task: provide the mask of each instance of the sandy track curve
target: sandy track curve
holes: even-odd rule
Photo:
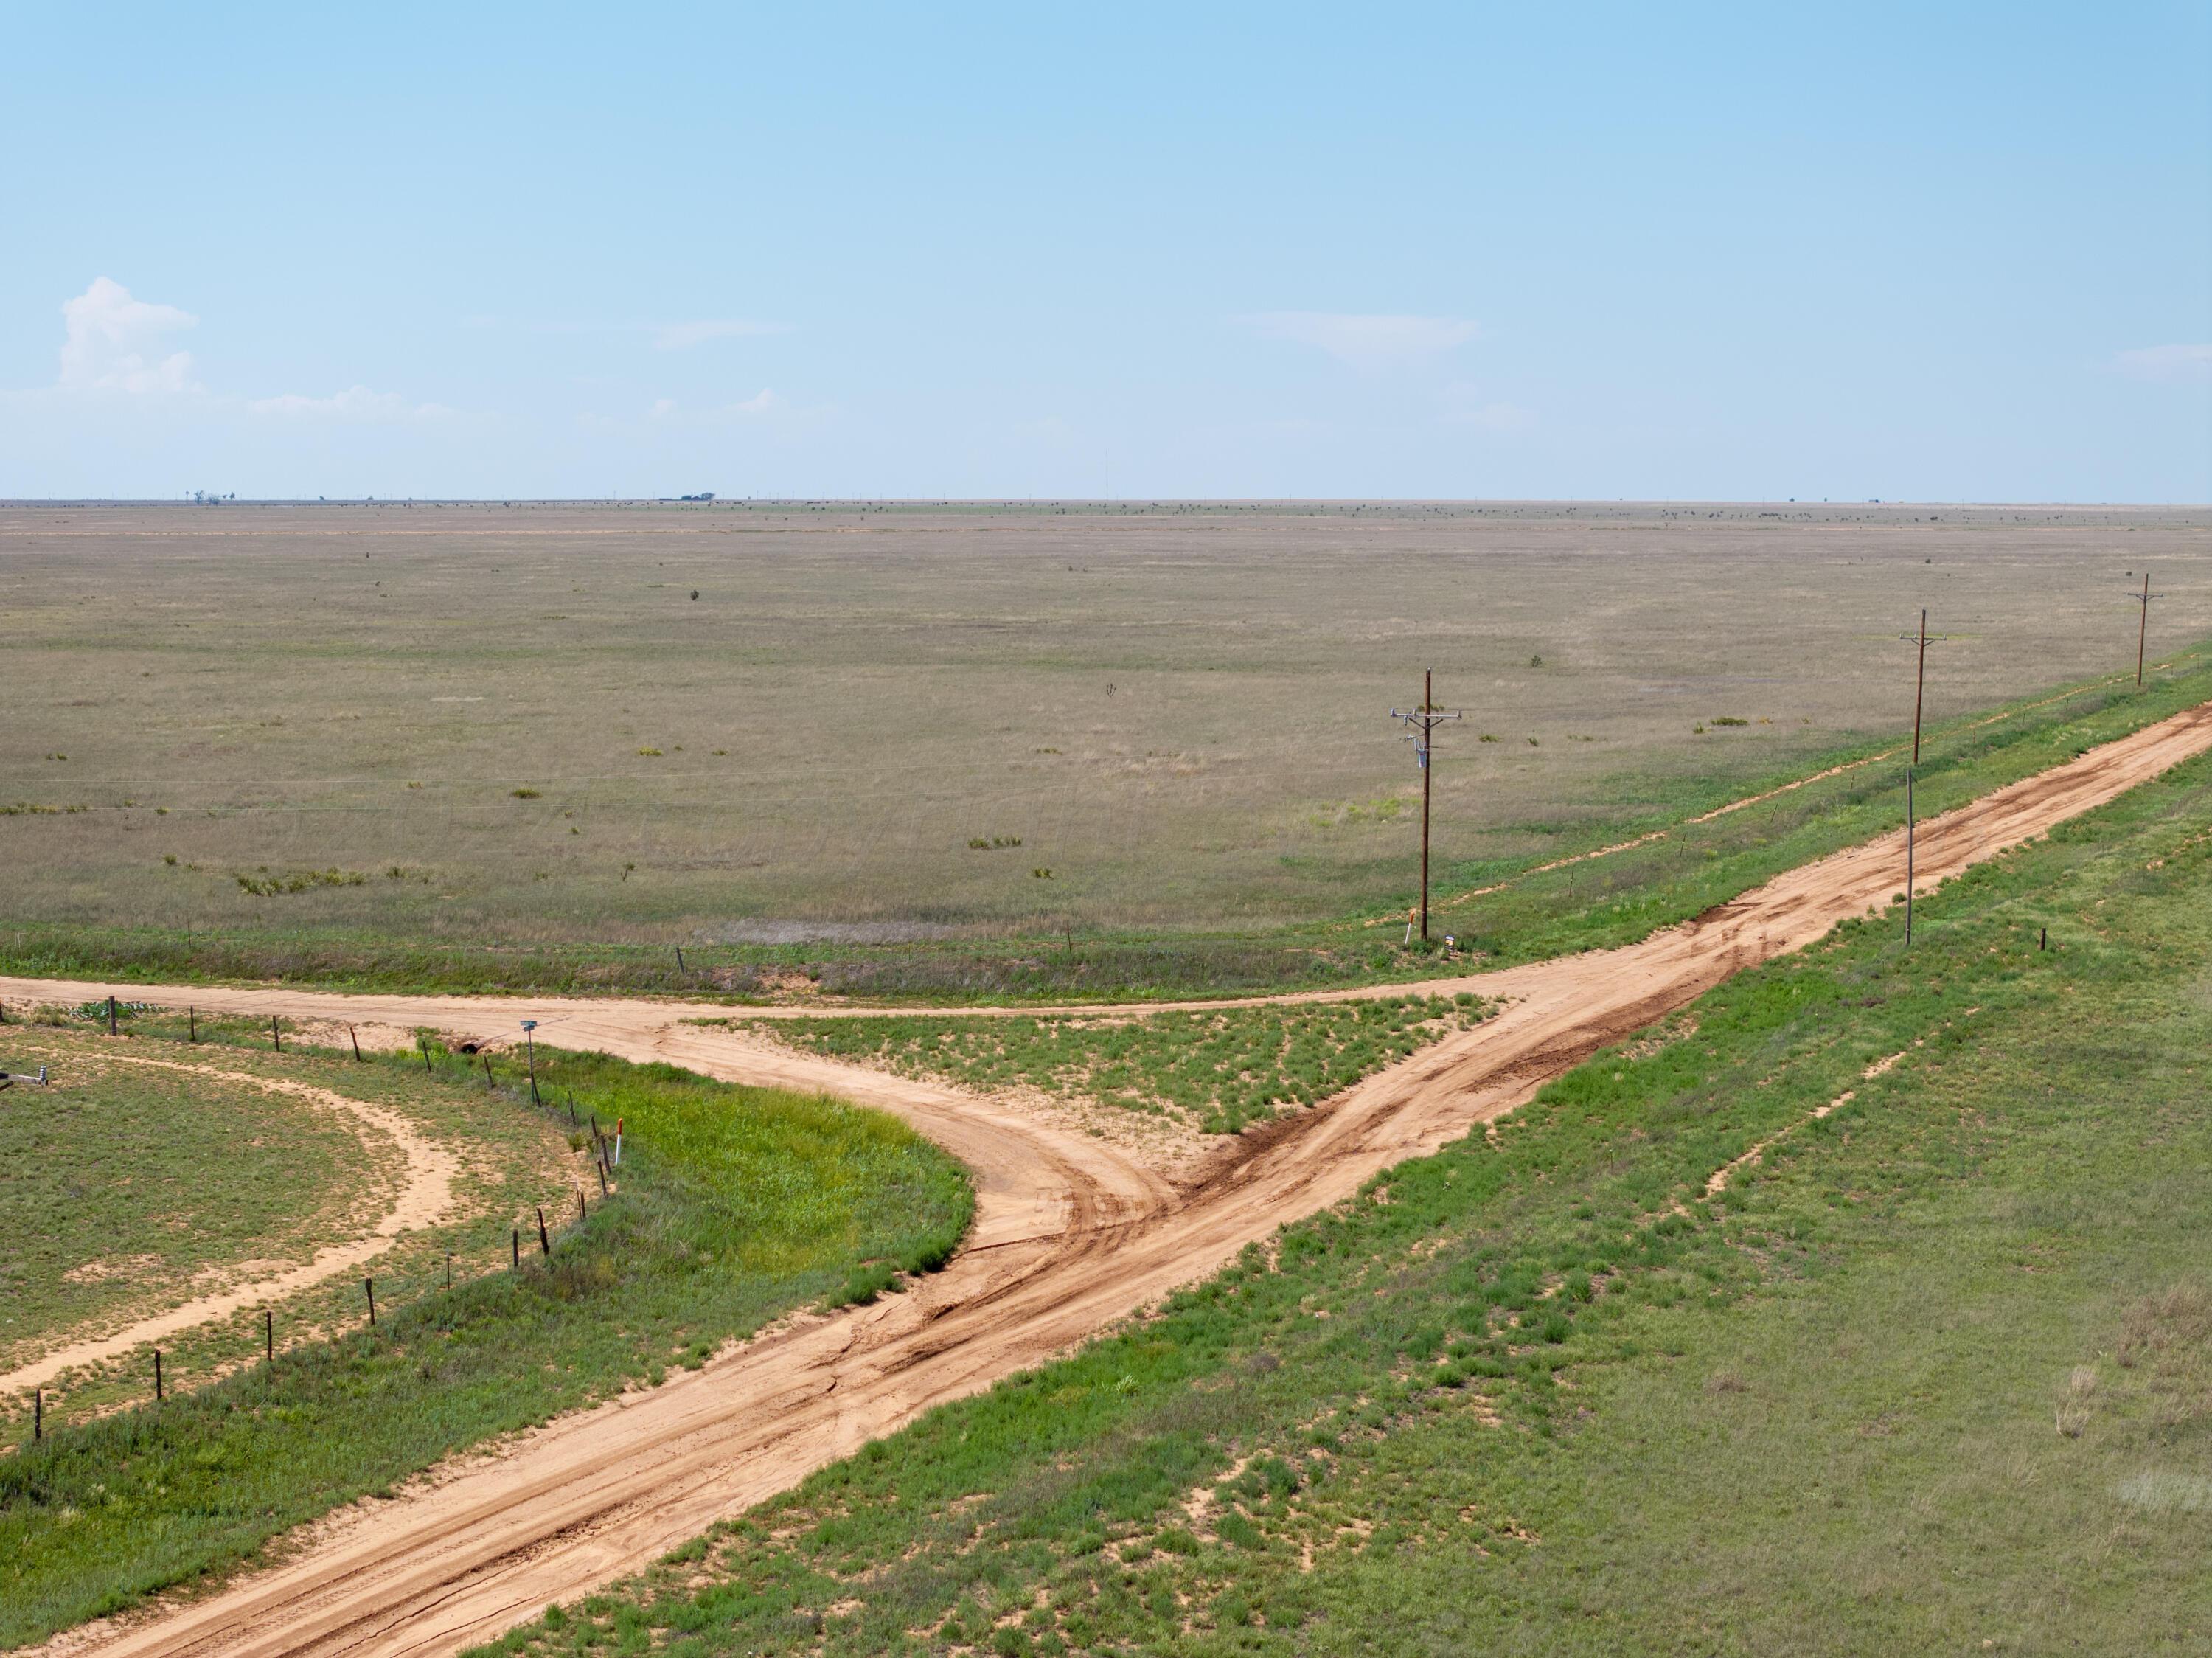
[[[252,1279],[133,1322],[108,1334],[70,1343],[0,1376],[0,1395],[45,1384],[71,1367],[104,1360],[270,1299],[290,1295],[383,1254],[406,1232],[436,1224],[453,1209],[459,1161],[453,1153],[430,1139],[400,1112],[296,1081],[137,1056],[102,1054],[101,1060],[203,1076],[298,1098],[341,1114],[359,1134],[380,1134],[396,1143],[405,1160],[400,1187],[392,1204],[367,1234],[345,1244],[320,1247],[305,1265]]]
[[[750,1045],[740,1035],[681,1023],[696,1009],[646,1003],[340,997],[276,991],[189,991],[201,1005],[310,1016],[333,1013],[503,1036],[526,1012],[546,1019],[540,1039],[677,1062],[724,1078],[824,1087],[897,1112],[977,1170],[980,1220],[975,1239],[946,1271],[906,1294],[838,1317],[800,1322],[666,1385],[555,1423],[492,1461],[394,1502],[343,1516],[295,1560],[155,1619],[62,1643],[118,1655],[447,1655],[623,1573],[930,1408],[1039,1362],[1229,1259],[1246,1242],[1350,1194],[1380,1169],[1436,1148],[1525,1101],[1544,1082],[1748,966],[1816,941],[1839,921],[1887,905],[1901,883],[1902,834],[1893,833],[1784,875],[1711,912],[1633,946],[1422,987],[1509,997],[1505,1009],[1308,1112],[1243,1136],[1175,1186],[1103,1143],[953,1091]],[[1917,884],[1926,888],[2212,747],[2212,704],[2207,704],[1921,826]],[[0,994],[88,997],[109,987],[5,980]]]

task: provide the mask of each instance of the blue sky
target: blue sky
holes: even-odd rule
[[[2212,500],[2212,7],[2184,5],[1748,7],[246,7],[10,6],[0,110],[0,494],[772,495],[1507,497]]]

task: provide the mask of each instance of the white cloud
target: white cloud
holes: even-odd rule
[[[1479,387],[1469,382],[1460,381],[1446,386],[1438,395],[1439,418],[1446,424],[1472,426],[1492,431],[1521,430],[1533,424],[1534,417],[1528,410],[1507,402],[1483,398]]]
[[[781,407],[783,400],[767,387],[749,399],[709,408],[686,410],[674,399],[664,398],[656,401],[648,411],[648,418],[656,422],[697,424],[763,416]]]
[[[1480,331],[1475,323],[1461,319],[1407,315],[1340,314],[1301,311],[1276,311],[1249,315],[1239,320],[1267,336],[1315,347],[1357,369],[1371,369],[1415,363],[1437,357],[1477,338]]]
[[[197,389],[191,379],[191,357],[182,351],[156,357],[157,344],[163,335],[197,326],[198,318],[177,308],[136,300],[123,285],[102,276],[94,279],[83,294],[63,302],[66,336],[60,354],[59,387],[68,390],[106,390],[141,395],[177,393]]]
[[[657,326],[654,331],[654,347],[662,350],[682,350],[718,339],[763,336],[786,332],[780,325],[739,320],[702,320]]]
[[[246,406],[251,412],[260,415],[306,419],[328,419],[364,423],[391,423],[436,418],[451,415],[453,411],[438,404],[410,404],[396,393],[374,392],[358,385],[327,397],[318,398],[292,393],[250,401]]]
[[[2113,365],[2123,374],[2131,378],[2149,381],[2188,381],[2212,379],[2212,344],[2176,344],[2122,350],[2116,354]]]

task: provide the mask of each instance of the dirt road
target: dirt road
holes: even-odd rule
[[[525,1015],[541,1019],[538,1039],[678,1063],[727,1079],[825,1088],[897,1112],[975,1170],[980,1192],[976,1234],[945,1272],[869,1308],[799,1323],[662,1386],[556,1423],[492,1460],[410,1495],[341,1516],[293,1560],[196,1604],[123,1630],[63,1638],[70,1650],[173,1655],[448,1654],[617,1576],[930,1408],[1031,1366],[1227,1260],[1246,1242],[1352,1193],[1374,1173],[1440,1145],[1526,1100],[1543,1082],[1752,965],[1815,941],[1839,921],[1886,905],[1901,886],[1902,836],[1893,834],[1785,875],[1711,913],[1629,948],[1420,987],[1508,998],[1504,1010],[1309,1112],[1243,1138],[1175,1184],[1109,1146],[998,1104],[749,1043],[738,1034],[681,1023],[696,1009],[635,1002],[389,997],[193,988],[168,998],[250,1013],[350,1018],[505,1037]],[[2212,747],[2212,704],[2206,704],[1921,826],[1917,867],[1923,889]],[[0,996],[89,999],[110,986],[0,979]]]

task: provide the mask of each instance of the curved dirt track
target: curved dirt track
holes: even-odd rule
[[[357,1133],[366,1131],[385,1136],[399,1147],[405,1162],[400,1186],[392,1204],[368,1233],[350,1241],[319,1249],[307,1263],[248,1281],[134,1321],[123,1328],[49,1350],[39,1359],[0,1375],[0,1394],[42,1385],[73,1366],[97,1362],[270,1299],[287,1295],[381,1255],[407,1231],[436,1224],[452,1209],[459,1161],[452,1151],[429,1139],[400,1112],[299,1082],[142,1057],[103,1054],[103,1062],[142,1065],[203,1076],[300,1098],[348,1118]]]
[[[488,1462],[322,1528],[297,1557],[191,1606],[122,1630],[62,1637],[70,1650],[174,1655],[443,1654],[493,1636],[544,1606],[608,1581],[928,1409],[1040,1362],[1230,1259],[1244,1243],[1352,1193],[1374,1173],[1440,1145],[1526,1100],[1542,1082],[1752,965],[1816,941],[1840,920],[1885,905],[1901,884],[1902,836],[1896,832],[1785,875],[1695,921],[1627,948],[1407,990],[1473,990],[1509,1001],[1504,1011],[1304,1114],[1237,1141],[1175,1186],[1109,1146],[984,1100],[750,1044],[740,1035],[681,1023],[696,1008],[632,1002],[343,997],[275,991],[179,991],[204,1007],[416,1023],[503,1039],[526,1014],[542,1018],[539,1039],[682,1064],[734,1080],[824,1087],[897,1112],[976,1171],[979,1224],[969,1244],[945,1272],[866,1309],[797,1323],[664,1386],[557,1422]],[[1917,869],[1923,889],[2212,747],[2212,704],[2206,704],[1921,826]],[[0,979],[0,996],[88,997],[109,987]]]

